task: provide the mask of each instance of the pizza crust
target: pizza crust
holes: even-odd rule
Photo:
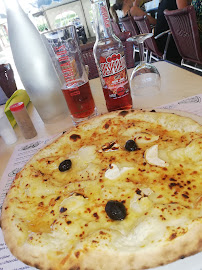
[[[67,251],[60,247],[65,244],[60,239],[57,230],[52,236],[51,232],[48,240],[41,243],[41,239],[39,236],[39,244],[34,244],[26,240],[30,232],[25,233],[26,229],[21,221],[22,228],[18,228],[20,223],[13,211],[9,212],[9,207],[13,208],[12,203],[15,193],[16,186],[20,186],[23,181],[22,177],[29,177],[31,166],[39,161],[47,158],[51,156],[59,158],[64,145],[72,154],[72,158],[79,160],[78,150],[85,146],[86,137],[82,135],[86,133],[88,137],[89,131],[99,129],[99,131],[104,137],[108,133],[113,132],[113,119],[120,117],[133,122],[142,121],[161,126],[169,132],[173,130],[184,134],[189,133],[193,133],[200,137],[202,133],[202,127],[193,120],[172,114],[161,112],[156,113],[137,111],[130,111],[132,112],[118,111],[97,117],[80,125],[80,126],[69,131],[50,145],[47,146],[31,159],[25,167],[17,176],[5,200],[2,211],[1,224],[6,244],[14,255],[25,263],[40,269],[72,269],[77,269],[82,270],[86,269],[101,270],[109,269],[111,270],[120,269],[129,270],[134,269],[139,270],[153,267],[169,263],[181,258],[194,254],[202,250],[202,216],[191,220],[184,226],[188,230],[180,236],[167,237],[160,243],[153,243],[137,248],[122,248],[114,244],[116,236],[120,234],[107,227],[102,230],[99,226],[97,231],[73,245],[74,246]],[[95,241],[96,235],[103,231],[110,235],[105,238],[98,238],[97,244]],[[60,182],[54,187],[54,192],[58,192],[60,188]],[[85,162],[85,169],[89,167],[91,163],[86,158]],[[82,144],[78,138],[78,134],[81,134]],[[93,149],[89,150],[89,155],[93,155]],[[43,194],[47,195],[48,190],[43,190]],[[53,252],[52,248],[54,245],[57,247]],[[82,198],[80,203],[86,200]],[[147,203],[144,207],[148,207]]]
[[[13,248],[9,247],[12,253],[26,264],[30,265],[39,269],[50,269],[50,258],[51,260],[51,269],[77,269],[84,270],[88,269],[97,270],[102,270],[109,269],[113,270],[120,269],[129,270],[133,269],[138,270],[145,269],[167,264],[179,259],[183,259],[186,257],[202,251],[202,241],[198,236],[202,235],[202,225],[197,223],[191,225],[190,231],[184,236],[164,245],[143,249],[136,252],[130,252],[118,250],[106,249],[101,248],[97,250],[89,249],[82,252],[75,250],[74,254],[67,254],[66,258],[63,258],[63,263],[60,264],[52,258],[48,256],[47,250],[42,249],[28,245],[18,247],[15,236],[10,238],[6,233],[6,228],[5,233],[8,237],[5,237],[5,241],[13,243]]]

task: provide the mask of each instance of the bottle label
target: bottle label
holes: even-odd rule
[[[65,45],[62,45],[58,47],[55,46],[54,49],[56,55],[61,68],[61,70],[63,74],[65,80],[68,84],[72,79],[74,79],[75,72],[73,68],[74,64],[75,66],[75,62],[74,58],[73,60],[69,58]]]
[[[109,15],[108,14],[107,7],[105,6],[101,6],[101,12],[104,24],[106,28],[109,28],[110,26]]]
[[[64,44],[58,47],[54,46],[54,50],[58,60],[63,76],[66,83],[66,87],[67,89],[71,89],[71,96],[76,95],[80,95],[80,92],[78,86],[76,89],[75,84],[76,86],[77,82],[76,78],[78,77],[77,66],[75,59],[72,58],[68,56],[68,54],[66,46]]]
[[[102,55],[100,58],[100,67],[102,78],[101,77],[102,84],[104,89],[109,91],[109,97],[115,99],[119,98],[117,97],[122,97],[126,95],[130,92],[125,62],[125,58],[119,53],[117,54],[113,53],[113,54],[107,57],[106,60]]]
[[[103,78],[104,77],[108,76],[113,75],[121,71],[126,68],[125,62],[125,58],[119,53],[117,54],[113,53],[105,59],[105,58],[101,56],[100,59],[100,67],[102,74]]]

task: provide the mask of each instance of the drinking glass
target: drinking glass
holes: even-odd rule
[[[2,106],[0,109],[0,135],[6,144],[10,145],[11,144],[15,143],[17,141],[17,137],[14,130],[13,129],[4,111]]]
[[[130,83],[132,96],[151,96],[159,93],[160,89],[161,80],[160,79],[160,75],[156,67],[150,63],[147,62],[147,58],[145,61],[144,52],[144,42],[147,38],[151,38],[153,35],[153,33],[144,33],[146,34],[141,34],[128,38],[127,41],[137,42],[139,47],[140,62],[134,69],[131,75],[130,79]]]
[[[89,83],[88,77],[84,63],[82,57],[81,51],[79,45],[79,40],[77,35],[75,25],[71,25],[69,26],[63,27],[55,30],[49,31],[43,34],[46,40],[45,45],[48,46],[48,50],[52,58],[55,67],[61,82],[61,89],[69,109],[74,124],[76,125],[85,120],[97,115],[97,112]]]

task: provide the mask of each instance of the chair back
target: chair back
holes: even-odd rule
[[[128,69],[134,67],[135,63],[133,56],[134,49],[133,44],[133,43],[126,40],[133,35],[132,34],[130,31],[125,31],[127,32],[121,32],[116,34],[116,35],[121,41],[124,49],[124,53],[126,62],[126,65]]]
[[[165,10],[164,13],[172,34],[178,50],[182,58],[185,60],[191,61],[200,64],[202,64],[202,53],[200,45],[199,33],[197,24],[196,15],[195,11],[193,6],[188,6],[188,7],[181,9],[171,11]]]
[[[8,63],[6,64],[1,64],[0,67],[0,86],[4,92],[7,97],[10,98],[12,95],[17,89],[16,82],[15,83],[14,73],[12,68],[10,64]]]
[[[80,45],[80,47],[84,62],[85,65],[88,65],[89,71],[88,78],[90,79],[97,78],[99,76],[97,67],[96,65],[94,56],[93,51],[94,42],[91,42],[86,44]]]
[[[123,27],[125,31],[130,31],[132,34],[132,36],[138,35],[140,32],[137,25],[132,16],[126,16],[128,17],[119,18],[119,20]]]
[[[110,20],[111,22],[112,29],[115,35],[117,35],[121,33],[121,30],[119,24],[117,23],[111,18]]]
[[[139,29],[142,34],[149,33],[153,32],[152,31],[152,29],[148,19],[145,15],[141,16],[136,16],[134,17],[134,21],[135,21]],[[155,55],[161,58],[163,57],[163,53],[158,50],[157,44],[154,38],[155,37],[151,37],[151,38],[146,39],[144,43],[146,48]]]
[[[135,66],[135,59],[133,57],[134,49],[133,42],[127,41],[128,38],[132,36],[131,32],[127,31],[128,32],[122,32],[118,35],[117,35],[118,37],[121,41],[123,45],[125,58],[126,62],[127,69],[132,68]]]

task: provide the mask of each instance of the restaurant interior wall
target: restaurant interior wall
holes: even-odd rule
[[[95,31],[93,25],[93,14],[90,0],[62,0],[62,1],[58,3],[54,2],[49,6],[43,6],[43,15],[48,22],[48,24],[52,30],[53,29],[55,28],[55,22],[57,16],[70,11],[75,12],[80,19],[82,24],[84,27],[87,37],[87,38],[91,37],[95,37]],[[113,5],[115,2],[115,0],[110,0],[110,4]],[[34,16],[36,20],[36,18],[35,14],[32,15]]]

